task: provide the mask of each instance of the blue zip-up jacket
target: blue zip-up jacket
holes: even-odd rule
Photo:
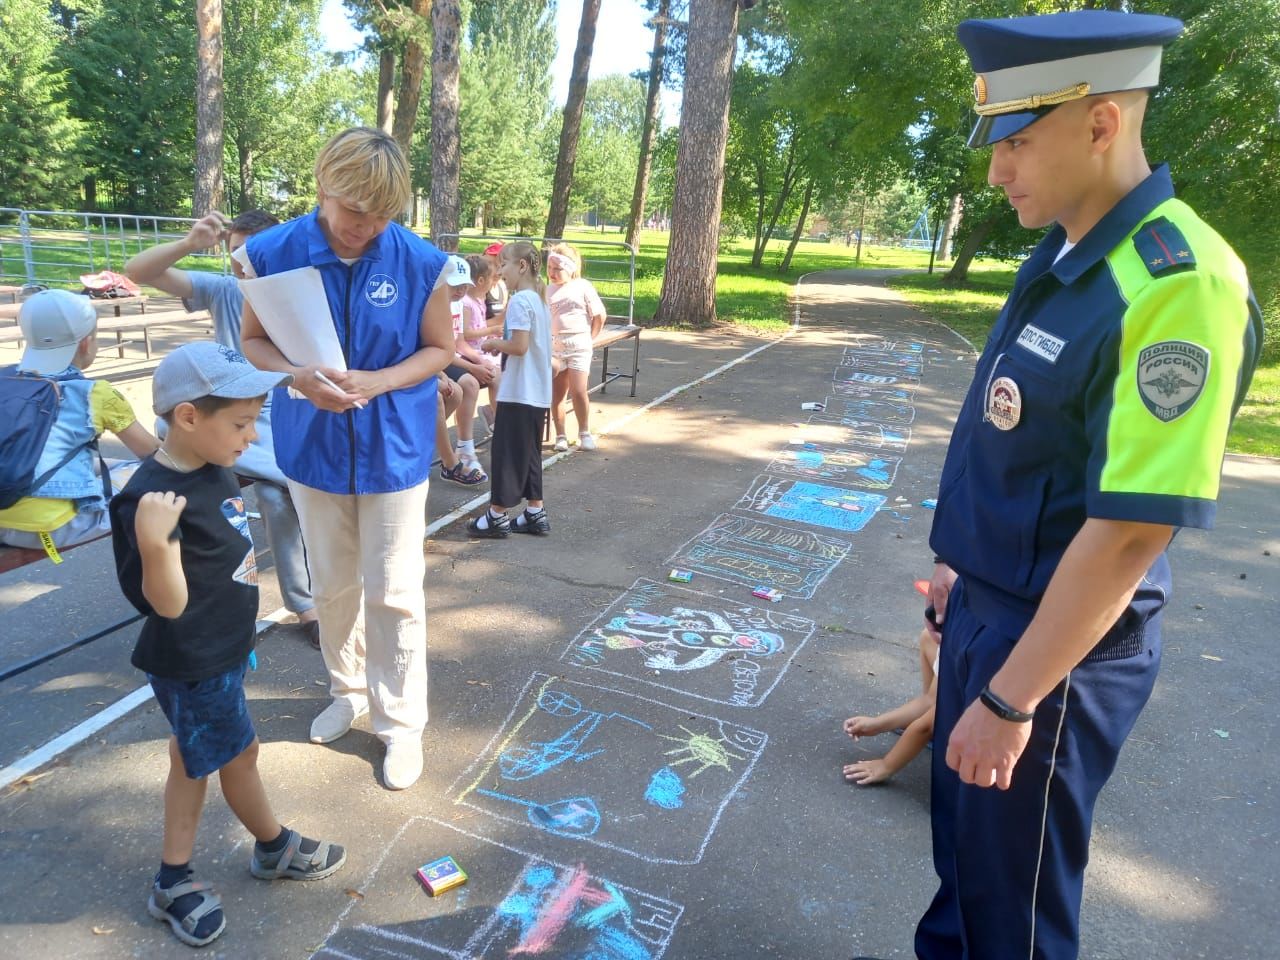
[[[428,298],[446,258],[435,246],[395,223],[390,223],[358,261],[348,267],[331,249],[318,223],[318,210],[250,237],[245,246],[255,274],[260,277],[311,265],[320,271],[337,333],[349,369],[378,370],[405,360],[422,347],[419,328]],[[320,410],[307,400],[291,398],[286,388],[277,388],[272,398],[272,425],[277,463],[289,479],[326,492],[341,494],[389,493],[411,488],[428,479],[434,448],[437,382],[432,376],[423,383],[375,397],[366,408],[336,414]]]
[[[1059,260],[1066,233],[1056,225],[1019,269],[1012,291],[991,333],[956,424],[942,473],[929,544],[965,581],[967,601],[979,620],[1009,636],[1020,636],[1030,621],[1067,547],[1088,518],[1210,528],[1228,427],[1250,384],[1263,327],[1243,266],[1227,244],[1174,195],[1168,168],[1161,166],[1130,192]],[[1099,658],[1126,656],[1140,650],[1148,626],[1156,626],[1171,587],[1170,567],[1163,553],[1148,572],[1127,608],[1094,653]]]

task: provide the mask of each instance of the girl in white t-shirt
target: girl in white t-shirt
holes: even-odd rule
[[[486,354],[503,355],[503,373],[498,392],[497,412],[491,448],[491,501],[487,512],[467,523],[468,532],[475,537],[504,538],[511,532],[544,535],[551,531],[542,496],[541,430],[552,393],[550,316],[542,297],[539,256],[533,245],[522,240],[504,246],[499,257],[499,272],[512,294],[504,315],[505,337],[485,340],[480,347]],[[528,504],[524,512],[511,522],[506,511],[523,500]]]
[[[547,302],[552,319],[553,351],[553,380],[552,415],[557,436],[555,450],[568,450],[563,403],[566,393],[570,397],[579,429],[579,443],[582,450],[595,450],[596,443],[589,429],[589,379],[593,353],[593,338],[598,335],[606,320],[606,310],[600,297],[590,282],[581,276],[581,258],[577,250],[565,242],[550,247],[547,266],[550,283],[547,289]]]

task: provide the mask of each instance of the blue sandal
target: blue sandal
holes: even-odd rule
[[[465,485],[471,486],[483,483],[489,478],[478,464],[469,467],[463,461],[459,460],[452,468],[446,468],[441,464],[441,478]]]

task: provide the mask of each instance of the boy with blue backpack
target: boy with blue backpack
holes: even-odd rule
[[[0,544],[45,550],[57,561],[57,550],[106,534],[110,529],[107,502],[112,494],[108,470],[98,451],[98,437],[107,430],[115,434],[136,458],[150,456],[159,443],[137,420],[127,399],[108,382],[88,380],[81,372],[93,363],[97,353],[97,312],[88,298],[57,289],[40,291],[24,302],[18,318],[27,346],[18,365],[0,369]]]

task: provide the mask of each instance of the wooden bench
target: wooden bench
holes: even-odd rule
[[[11,303],[17,303],[19,296],[23,289],[21,286],[5,285],[0,285],[0,296],[8,297]]]
[[[606,393],[608,384],[620,378],[625,378],[631,381],[630,397],[635,397],[637,385],[639,344],[640,327],[632,323],[606,323],[593,341],[593,347],[602,349],[602,364],[601,379],[589,392],[599,390]],[[608,359],[609,347],[628,339],[633,341],[630,373],[609,370]]]
[[[189,312],[180,309],[146,313],[128,314],[101,320],[98,325],[98,333],[114,333],[116,337],[116,347],[119,359],[124,357],[124,347],[136,343],[137,339],[125,339],[123,334],[128,331],[141,331],[147,359],[152,358],[152,347],[150,333],[152,327],[184,324],[196,322],[211,322],[211,316],[207,311]],[[23,340],[21,327],[0,329],[0,344],[14,342],[20,346]]]
[[[42,549],[18,547],[0,544],[0,575],[47,558],[46,552]],[[106,538],[110,536],[109,531],[68,546],[57,548],[60,555]],[[254,479],[236,474],[241,489],[252,484]]]

